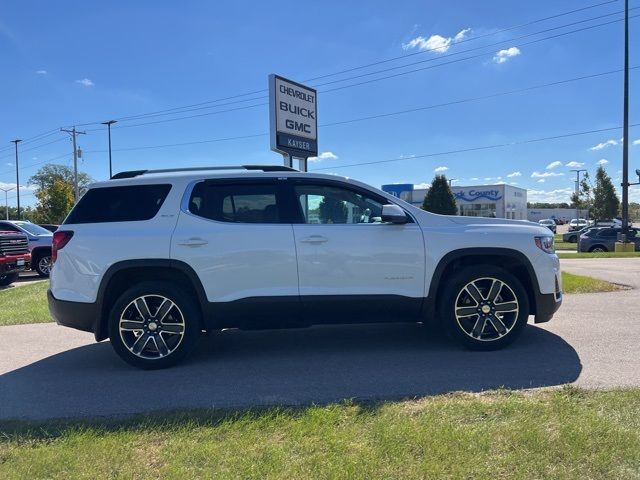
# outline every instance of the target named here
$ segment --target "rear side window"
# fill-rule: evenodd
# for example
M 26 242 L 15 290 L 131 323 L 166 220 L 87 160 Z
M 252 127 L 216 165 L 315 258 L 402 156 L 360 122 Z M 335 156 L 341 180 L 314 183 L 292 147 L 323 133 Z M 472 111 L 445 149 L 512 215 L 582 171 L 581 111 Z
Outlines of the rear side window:
M 279 186 L 275 184 L 224 184 L 201 182 L 194 187 L 189 202 L 189 211 L 195 215 L 217 221 L 239 223 L 287 223 L 282 215 L 284 202 Z
M 120 222 L 149 220 L 157 214 L 171 188 L 169 184 L 152 185 L 118 186 L 91 189 L 83 196 L 63 224 L 74 224 Z

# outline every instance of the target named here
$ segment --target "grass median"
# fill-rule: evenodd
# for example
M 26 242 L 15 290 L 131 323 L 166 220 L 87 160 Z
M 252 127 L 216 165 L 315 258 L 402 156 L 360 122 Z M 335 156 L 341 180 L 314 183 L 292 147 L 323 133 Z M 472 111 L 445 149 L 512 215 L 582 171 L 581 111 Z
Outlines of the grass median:
M 220 414 L 212 411 L 147 417 L 129 421 L 11 426 L 0 432 L 0 478 L 168 478 L 310 478 L 380 479 L 385 478 L 548 478 L 615 479 L 640 477 L 640 390 L 612 391 L 585 391 L 568 387 L 552 391 L 520 392 L 501 391 L 481 394 L 449 394 L 419 400 L 369 405 L 345 404 L 299 409 L 273 409 L 252 412 Z
M 22 286 L 14 286 L 0 290 L 0 326 L 48 322 L 52 321 L 48 309 L 46 293 L 49 283 L 48 281 L 41 281 Z
M 557 254 L 560 259 L 592 258 L 640 258 L 640 252 L 594 252 L 572 253 L 567 252 L 557 251 Z

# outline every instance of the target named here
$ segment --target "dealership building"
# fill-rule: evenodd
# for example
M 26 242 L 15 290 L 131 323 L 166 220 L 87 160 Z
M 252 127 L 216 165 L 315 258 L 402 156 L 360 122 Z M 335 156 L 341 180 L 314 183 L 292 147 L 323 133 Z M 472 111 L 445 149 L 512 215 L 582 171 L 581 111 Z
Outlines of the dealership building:
M 527 190 L 510 185 L 500 184 L 496 185 L 462 186 L 452 186 L 451 189 L 455 197 L 459 216 L 474 216 L 523 220 L 527 220 Z M 382 190 L 416 206 L 421 206 L 428 189 L 414 188 L 414 184 L 390 184 L 382 186 Z

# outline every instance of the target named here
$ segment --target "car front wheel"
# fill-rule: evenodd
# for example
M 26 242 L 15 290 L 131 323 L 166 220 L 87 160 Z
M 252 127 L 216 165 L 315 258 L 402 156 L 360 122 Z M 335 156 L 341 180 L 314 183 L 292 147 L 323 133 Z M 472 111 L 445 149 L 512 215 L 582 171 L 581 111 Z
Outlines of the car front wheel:
M 0 287 L 5 287 L 10 285 L 15 282 L 18 278 L 18 273 L 10 273 L 6 274 L 0 275 Z
M 182 360 L 191 350 L 199 338 L 201 331 L 201 316 L 197 303 L 185 292 L 165 282 L 144 282 L 125 291 L 114 304 L 109 317 L 109 338 L 116 353 L 126 362 L 136 367 L 146 369 L 157 369 L 172 366 Z
M 511 343 L 520 335 L 528 320 L 529 312 L 528 296 L 520 281 L 507 271 L 487 265 L 481 265 L 466 268 L 453 275 L 441 304 L 440 310 L 446 329 L 451 336 L 467 348 L 474 350 L 492 350 L 501 348 Z

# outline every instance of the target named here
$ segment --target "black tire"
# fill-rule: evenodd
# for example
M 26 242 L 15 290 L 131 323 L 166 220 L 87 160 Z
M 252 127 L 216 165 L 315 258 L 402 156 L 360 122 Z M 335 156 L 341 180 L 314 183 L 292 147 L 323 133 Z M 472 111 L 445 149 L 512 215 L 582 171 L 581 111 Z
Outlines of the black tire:
M 123 360 L 133 366 L 143 369 L 158 369 L 170 367 L 180 362 L 192 350 L 201 334 L 202 318 L 198 303 L 194 298 L 180 288 L 168 282 L 151 281 L 141 283 L 126 290 L 115 302 L 109 314 L 108 323 L 109 337 L 113 348 Z M 141 297 L 145 298 L 142 310 L 147 309 L 147 320 L 142 320 L 141 311 L 133 302 Z M 169 300 L 175 305 L 168 307 L 167 312 L 161 311 L 163 299 Z M 158 318 L 165 312 L 164 322 Z M 142 343 L 141 351 L 134 353 Z M 182 337 L 178 339 L 179 332 L 182 331 Z M 182 316 L 182 326 L 178 323 Z M 121 316 L 123 322 L 121 331 Z
M 51 263 L 51 252 L 47 252 L 40 254 L 36 255 L 34 259 L 32 259 L 32 270 L 36 272 L 40 277 L 47 278 L 49 277 L 52 264 Z
M 10 285 L 15 282 L 18 278 L 19 274 L 17 273 L 8 273 L 6 274 L 0 275 L 0 287 L 6 287 Z
M 596 246 L 592 246 L 589 250 L 589 252 L 608 252 L 608 250 L 605 246 L 601 245 L 594 245 Z
M 453 274 L 447 283 L 447 288 L 440 303 L 439 310 L 443 325 L 448 334 L 468 349 L 483 351 L 500 349 L 512 343 L 522 332 L 527 323 L 529 315 L 529 303 L 527 293 L 519 280 L 512 274 L 502 269 L 489 265 L 478 265 L 465 268 Z M 496 283 L 497 295 L 494 302 L 487 300 L 491 293 L 494 278 L 505 286 Z M 480 294 L 481 302 L 474 300 L 470 291 L 465 288 L 472 283 L 478 288 L 474 295 Z M 483 312 L 482 308 L 487 305 L 489 311 Z M 514 308 L 518 311 L 506 311 L 506 308 Z M 455 315 L 458 310 L 459 316 Z

